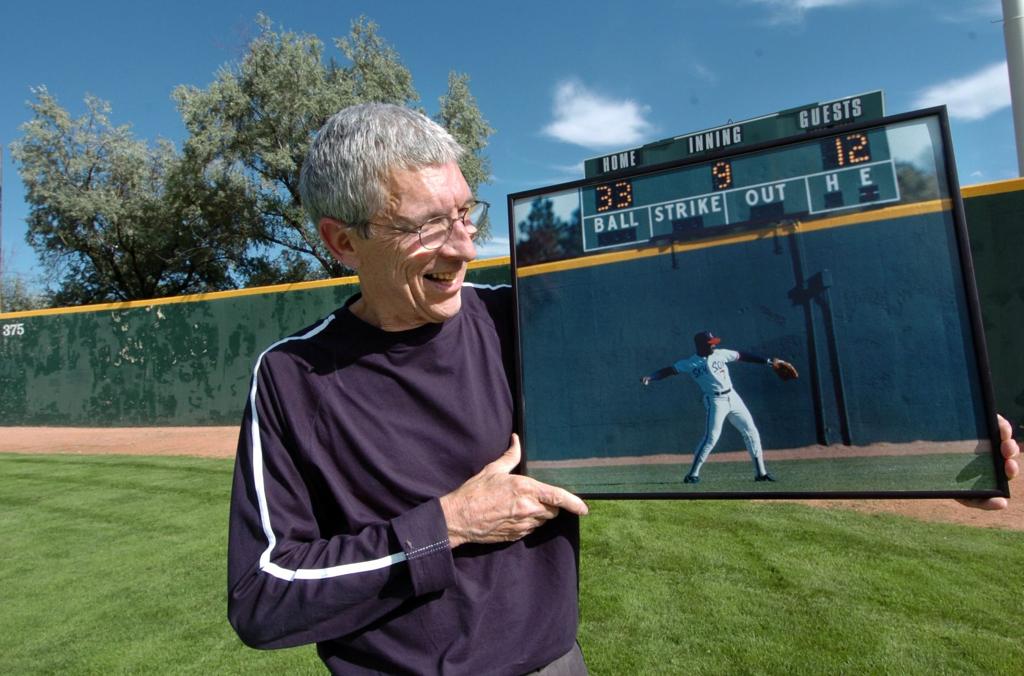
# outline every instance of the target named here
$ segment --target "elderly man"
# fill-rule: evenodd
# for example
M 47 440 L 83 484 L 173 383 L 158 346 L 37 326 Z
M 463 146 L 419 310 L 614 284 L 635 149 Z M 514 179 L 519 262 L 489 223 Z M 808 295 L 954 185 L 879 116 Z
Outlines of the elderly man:
M 474 238 L 488 206 L 474 198 L 457 164 L 462 150 L 444 129 L 418 113 L 394 105 L 368 104 L 345 109 L 327 121 L 309 150 L 301 181 L 303 203 L 333 256 L 358 272 L 361 293 L 324 320 L 271 346 L 257 359 L 236 462 L 229 541 L 229 618 L 242 639 L 251 646 L 270 648 L 316 642 L 320 656 L 334 673 L 586 673 L 576 642 L 578 522 L 587 505 L 569 492 L 511 473 L 521 459 L 513 428 L 511 299 L 507 289 L 476 289 L 463 284 L 468 262 L 475 258 Z
M 257 358 L 240 438 L 233 485 L 228 553 L 228 618 L 246 644 L 267 649 L 315 642 L 322 660 L 335 673 L 586 674 L 575 638 L 577 623 L 578 517 L 588 509 L 574 494 L 510 472 L 519 464 L 519 443 L 512 433 L 514 403 L 510 385 L 513 370 L 512 313 L 509 289 L 474 288 L 463 283 L 468 263 L 476 255 L 473 241 L 488 206 L 472 195 L 457 165 L 462 150 L 443 129 L 420 114 L 393 105 L 369 104 L 347 108 L 328 120 L 313 143 L 302 173 L 302 200 L 331 253 L 359 273 L 361 293 L 322 321 L 272 345 Z M 1017 453 L 1006 424 L 1004 454 Z M 1008 472 L 1016 474 L 1016 461 L 1007 459 Z M 978 506 L 1000 507 L 998 499 Z

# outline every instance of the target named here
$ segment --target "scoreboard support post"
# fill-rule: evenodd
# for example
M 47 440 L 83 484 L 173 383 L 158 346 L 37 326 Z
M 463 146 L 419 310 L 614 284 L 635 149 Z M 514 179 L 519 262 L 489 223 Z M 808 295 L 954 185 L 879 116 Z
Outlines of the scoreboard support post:
M 1024 177 L 1024 0 L 1002 0 L 1004 27 L 1004 36 L 1010 85 L 1015 133 L 1019 175 Z

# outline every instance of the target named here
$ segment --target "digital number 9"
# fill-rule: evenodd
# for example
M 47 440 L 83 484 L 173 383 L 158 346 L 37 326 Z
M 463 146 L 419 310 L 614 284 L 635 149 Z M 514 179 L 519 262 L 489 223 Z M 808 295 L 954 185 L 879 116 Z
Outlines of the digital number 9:
M 731 163 L 727 161 L 723 160 L 717 162 L 712 166 L 711 170 L 713 181 L 713 186 L 715 190 L 722 190 L 730 188 L 733 182 Z

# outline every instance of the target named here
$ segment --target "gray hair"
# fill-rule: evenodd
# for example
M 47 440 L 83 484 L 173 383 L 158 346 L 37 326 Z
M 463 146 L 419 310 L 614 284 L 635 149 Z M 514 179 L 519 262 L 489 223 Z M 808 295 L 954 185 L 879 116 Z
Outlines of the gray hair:
M 324 217 L 336 219 L 352 227 L 363 237 L 369 237 L 368 221 L 387 207 L 390 198 L 388 184 L 392 172 L 397 169 L 414 169 L 431 165 L 440 165 L 458 161 L 465 151 L 444 128 L 421 113 L 393 104 L 367 103 L 348 107 L 330 117 L 317 134 L 310 147 L 301 171 L 299 188 L 303 206 L 309 218 L 316 225 Z

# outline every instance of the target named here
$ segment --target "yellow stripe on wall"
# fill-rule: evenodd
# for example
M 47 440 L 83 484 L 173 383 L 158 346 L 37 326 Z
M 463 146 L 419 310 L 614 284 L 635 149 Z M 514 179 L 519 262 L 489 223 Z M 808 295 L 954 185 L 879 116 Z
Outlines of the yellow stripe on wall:
M 775 235 L 786 236 L 798 232 L 803 233 L 883 220 L 901 218 L 950 210 L 953 202 L 947 198 L 905 205 L 900 205 L 856 214 L 799 223 L 796 227 L 781 225 L 694 242 L 678 243 L 637 250 L 622 251 L 548 263 L 544 263 L 518 268 L 516 275 L 520 278 L 560 271 L 591 267 L 626 261 L 685 252 L 752 241 Z
M 117 311 L 181 303 L 201 302 L 261 294 L 282 293 L 328 287 L 358 284 L 358 276 L 347 276 L 338 278 L 247 288 L 234 290 L 185 295 L 154 299 L 97 304 L 81 306 L 1 313 L 0 320 L 4 320 L 30 317 L 88 312 Z M 510 266 L 510 256 L 470 262 L 469 269 Z
M 970 198 L 1004 193 L 1018 191 L 1024 191 L 1024 178 L 1015 178 L 1006 180 L 966 186 L 961 188 L 961 193 L 964 198 Z

